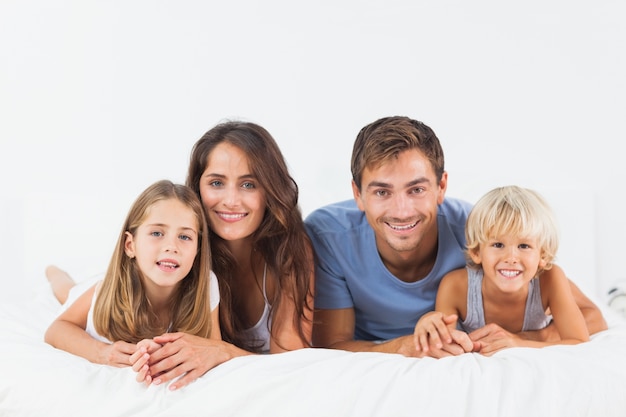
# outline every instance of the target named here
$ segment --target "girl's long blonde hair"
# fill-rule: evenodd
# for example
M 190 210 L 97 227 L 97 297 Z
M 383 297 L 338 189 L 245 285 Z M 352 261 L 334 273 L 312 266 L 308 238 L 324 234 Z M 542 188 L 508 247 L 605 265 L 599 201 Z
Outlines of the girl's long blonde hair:
M 112 258 L 95 302 L 94 311 L 94 325 L 98 333 L 112 341 L 120 340 L 133 343 L 162 334 L 166 331 L 181 331 L 208 338 L 211 332 L 210 283 L 211 261 L 207 223 L 201 203 L 193 190 L 181 184 L 175 184 L 167 180 L 161 180 L 151 185 L 136 199 L 129 212 L 119 236 Z M 199 231 L 197 254 L 190 272 L 179 284 L 171 299 L 170 330 L 163 329 L 155 319 L 144 289 L 142 273 L 135 260 L 127 256 L 124 249 L 127 231 L 135 236 L 138 228 L 145 220 L 148 211 L 157 201 L 176 199 L 193 211 L 195 215 Z

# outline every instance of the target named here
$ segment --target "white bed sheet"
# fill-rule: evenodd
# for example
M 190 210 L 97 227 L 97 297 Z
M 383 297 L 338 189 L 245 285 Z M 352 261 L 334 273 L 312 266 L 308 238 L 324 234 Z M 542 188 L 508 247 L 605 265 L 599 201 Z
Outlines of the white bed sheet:
M 189 386 L 173 393 L 164 386 L 146 387 L 135 382 L 132 370 L 98 365 L 55 349 L 43 342 L 43 333 L 60 308 L 51 292 L 42 288 L 22 300 L 13 300 L 0 306 L 0 416 L 137 416 L 141 417 L 186 416 L 466 416 L 626 416 L 626 324 L 612 319 L 610 329 L 594 336 L 590 342 L 574 346 L 557 346 L 540 349 L 518 348 L 505 350 L 491 357 L 469 354 L 439 360 L 406 358 L 399 355 L 347 352 L 323 349 L 308 349 L 277 355 L 253 356 L 234 359 L 212 370 Z

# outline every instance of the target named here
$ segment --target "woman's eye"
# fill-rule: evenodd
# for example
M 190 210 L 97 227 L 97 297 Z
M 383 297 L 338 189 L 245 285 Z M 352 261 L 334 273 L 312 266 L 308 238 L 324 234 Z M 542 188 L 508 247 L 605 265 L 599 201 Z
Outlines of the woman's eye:
M 222 182 L 218 180 L 213 180 L 215 181 L 212 181 L 208 184 L 212 187 L 219 187 L 223 185 L 223 183 Z
M 256 188 L 254 184 L 250 182 L 246 182 L 242 184 L 242 188 L 247 189 L 252 189 Z

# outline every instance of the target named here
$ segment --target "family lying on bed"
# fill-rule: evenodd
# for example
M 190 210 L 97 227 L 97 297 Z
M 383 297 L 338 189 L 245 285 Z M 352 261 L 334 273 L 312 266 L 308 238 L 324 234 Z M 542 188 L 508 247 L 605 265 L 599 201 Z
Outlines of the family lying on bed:
M 46 271 L 54 293 L 65 308 L 45 333 L 47 343 L 97 363 L 134 368 L 139 382 L 158 384 L 173 381 L 168 388 L 179 389 L 221 363 L 242 355 L 282 352 L 307 347 L 398 353 L 412 357 L 441 357 L 475 351 L 487 355 L 512 346 L 537 347 L 585 342 L 590 335 L 608 328 L 600 310 L 552 263 L 558 248 L 558 238 L 551 210 L 537 192 L 512 185 L 491 190 L 474 205 L 445 196 L 448 178 L 440 142 L 429 126 L 406 117 L 384 117 L 362 128 L 354 144 L 351 164 L 354 199 L 317 209 L 303 222 L 298 204 L 298 191 L 276 142 L 263 127 L 248 122 L 226 122 L 213 127 L 193 146 L 186 186 L 160 181 L 147 188 L 131 207 L 104 279 L 80 295 L 67 273 L 53 266 Z

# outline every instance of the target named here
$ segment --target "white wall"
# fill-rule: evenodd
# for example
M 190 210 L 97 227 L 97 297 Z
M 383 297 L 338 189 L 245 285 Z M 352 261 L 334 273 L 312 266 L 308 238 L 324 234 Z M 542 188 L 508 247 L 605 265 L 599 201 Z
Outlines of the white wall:
M 623 3 L 609 0 L 500 2 L 495 0 L 421 2 L 412 0 L 295 2 L 291 1 L 186 1 L 0 0 L 0 139 L 1 143 L 0 250 L 2 297 L 11 297 L 25 287 L 42 284 L 45 264 L 58 263 L 80 279 L 104 271 L 128 206 L 145 186 L 162 177 L 184 182 L 190 146 L 208 129 L 225 118 L 241 118 L 263 124 L 278 141 L 301 188 L 301 204 L 305 214 L 323 204 L 350 197 L 349 162 L 352 143 L 360 127 L 380 117 L 399 114 L 422 120 L 433 128 L 444 145 L 450 179 L 449 195 L 473 201 L 493 186 L 515 183 L 542 191 L 557 210 L 563 234 L 559 263 L 589 293 L 600 296 L 617 280 L 626 278 L 621 261 L 626 254 L 623 187 L 626 171 L 621 155 L 625 133 L 626 97 L 626 34 Z

